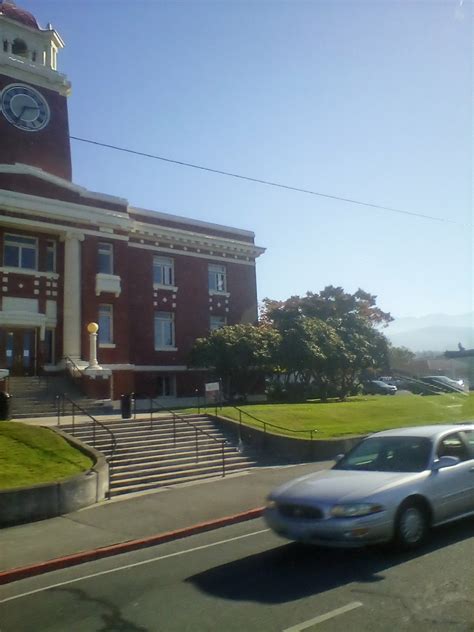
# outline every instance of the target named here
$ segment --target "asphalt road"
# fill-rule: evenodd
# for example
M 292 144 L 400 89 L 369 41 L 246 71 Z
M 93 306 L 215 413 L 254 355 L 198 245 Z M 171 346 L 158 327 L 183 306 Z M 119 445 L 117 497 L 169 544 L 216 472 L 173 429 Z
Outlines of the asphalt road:
M 147 549 L 24 580 L 0 587 L 0 632 L 7 632 L 155 632 L 211 631 L 266 632 L 332 632 L 349 629 L 353 632 L 379 631 L 448 632 L 474 631 L 474 523 L 472 519 L 436 531 L 427 547 L 417 554 L 396 554 L 386 549 L 347 551 L 308 548 L 281 540 L 268 531 L 262 520 L 251 521 Z

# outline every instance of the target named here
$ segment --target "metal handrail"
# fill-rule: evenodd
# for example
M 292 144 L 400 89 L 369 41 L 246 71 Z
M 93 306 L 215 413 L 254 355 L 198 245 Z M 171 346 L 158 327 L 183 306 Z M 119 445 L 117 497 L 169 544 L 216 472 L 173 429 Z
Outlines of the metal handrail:
M 64 356 L 63 358 L 65 362 L 65 367 L 73 378 L 78 377 L 83 374 L 81 369 L 73 359 L 69 356 Z M 68 366 L 68 363 L 74 367 L 74 369 L 78 372 L 75 376 L 73 373 L 70 369 L 70 366 Z
M 299 433 L 309 433 L 310 437 L 310 441 L 313 441 L 313 434 L 318 432 L 318 429 L 301 430 L 297 430 L 277 425 L 260 419 L 236 406 L 228 406 L 239 412 L 239 433 L 241 439 L 242 417 L 242 413 L 247 416 L 254 420 L 263 425 L 263 431 L 266 436 L 266 430 L 267 426 L 288 432 Z
M 221 445 L 222 455 L 222 476 L 225 477 L 225 446 L 228 441 L 218 439 L 194 424 L 182 415 L 173 410 L 167 408 L 163 406 L 154 399 L 154 398 L 149 397 L 150 409 L 150 429 L 153 429 L 153 405 L 160 411 L 172 414 L 173 426 L 173 434 L 174 444 L 176 447 L 176 419 L 179 419 L 195 430 L 195 438 L 196 462 L 199 462 L 199 443 L 198 438 L 199 434 L 204 435 L 216 443 Z M 136 420 L 137 411 L 136 410 L 136 401 L 134 398 L 134 420 Z
M 109 434 L 111 438 L 111 452 L 108 457 L 105 457 L 108 464 L 108 498 L 110 499 L 111 472 L 113 465 L 113 460 L 117 446 L 117 440 L 113 432 L 104 424 L 103 424 L 87 411 L 65 394 L 56 395 L 58 423 L 59 428 L 61 424 L 61 407 L 63 416 L 65 415 L 65 402 L 71 403 L 72 429 L 72 435 L 75 436 L 75 417 L 76 409 L 92 420 L 93 424 L 92 426 L 93 432 L 92 446 L 96 449 L 96 426 L 99 426 Z

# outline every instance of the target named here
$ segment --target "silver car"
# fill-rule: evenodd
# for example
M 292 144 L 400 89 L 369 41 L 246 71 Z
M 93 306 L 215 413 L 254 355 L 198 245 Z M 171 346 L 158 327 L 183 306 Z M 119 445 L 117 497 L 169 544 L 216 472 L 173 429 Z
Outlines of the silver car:
M 414 548 L 423 542 L 430 527 L 436 526 L 474 514 L 474 424 L 469 424 L 423 426 L 398 429 L 376 433 L 363 440 L 346 455 L 339 459 L 332 469 L 304 476 L 279 487 L 269 495 L 264 515 L 267 523 L 276 533 L 288 539 L 327 546 L 350 547 L 393 541 L 403 548 Z

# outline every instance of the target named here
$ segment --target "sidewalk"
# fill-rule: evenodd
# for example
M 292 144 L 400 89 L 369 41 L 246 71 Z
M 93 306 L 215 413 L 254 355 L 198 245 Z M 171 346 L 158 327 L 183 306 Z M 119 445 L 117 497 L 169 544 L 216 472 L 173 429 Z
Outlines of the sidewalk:
M 155 536 L 160 533 L 182 529 L 204 522 L 216 520 L 263 506 L 267 495 L 272 488 L 295 477 L 328 467 L 330 462 L 285 466 L 258 467 L 243 473 L 198 483 L 185 484 L 136 495 L 110 500 L 79 511 L 52 519 L 6 528 L 0 530 L 0 572 L 19 567 L 32 565 L 81 552 L 132 540 Z M 45 419 L 31 422 L 40 425 L 48 425 Z

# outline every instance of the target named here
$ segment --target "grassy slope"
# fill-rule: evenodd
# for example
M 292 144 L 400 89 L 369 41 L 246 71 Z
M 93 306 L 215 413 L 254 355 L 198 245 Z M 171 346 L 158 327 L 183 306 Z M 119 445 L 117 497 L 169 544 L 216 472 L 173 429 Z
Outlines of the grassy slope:
M 453 422 L 474 419 L 474 393 L 467 395 L 450 394 L 424 397 L 412 395 L 352 397 L 346 402 L 336 402 L 323 404 L 319 402 L 300 404 L 277 404 L 247 405 L 239 407 L 263 421 L 297 430 L 318 429 L 317 438 L 335 437 L 344 435 L 359 434 L 397 427 L 445 422 Z M 238 412 L 230 408 L 223 408 L 221 414 L 238 420 Z M 243 414 L 242 419 L 246 424 L 261 427 L 261 424 L 255 423 Z
M 5 489 L 61 480 L 79 473 L 92 467 L 92 461 L 88 457 L 72 447 L 60 436 L 48 429 L 30 426 L 16 422 L 0 422 L 0 489 Z

